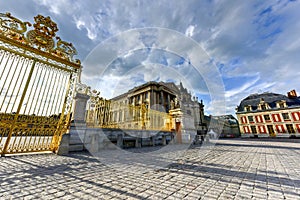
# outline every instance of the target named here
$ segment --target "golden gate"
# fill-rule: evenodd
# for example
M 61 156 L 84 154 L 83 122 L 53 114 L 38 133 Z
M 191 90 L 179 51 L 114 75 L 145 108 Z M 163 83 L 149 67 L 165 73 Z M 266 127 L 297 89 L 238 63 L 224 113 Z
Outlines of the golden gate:
M 48 17 L 44 17 L 40 15 L 34 17 L 33 29 L 28 31 L 27 28 L 33 26 L 28 22 L 24 22 L 14 17 L 9 13 L 4 14 L 0 12 L 0 153 L 2 156 L 6 154 L 45 151 L 51 151 L 55 152 L 58 148 L 62 135 L 67 131 L 69 123 L 75 87 L 81 67 L 80 61 L 72 59 L 76 51 L 72 44 L 61 40 L 56 34 L 58 30 L 57 25 Z

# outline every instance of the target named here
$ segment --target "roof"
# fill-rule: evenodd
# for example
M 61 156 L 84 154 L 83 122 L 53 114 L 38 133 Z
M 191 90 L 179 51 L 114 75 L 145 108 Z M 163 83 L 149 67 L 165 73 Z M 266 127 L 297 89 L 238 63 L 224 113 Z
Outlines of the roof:
M 244 111 L 244 107 L 249 105 L 251 106 L 253 111 L 257 110 L 258 104 L 262 101 L 260 100 L 264 100 L 265 103 L 268 103 L 271 108 L 276 108 L 276 102 L 281 101 L 286 101 L 287 106 L 290 107 L 296 106 L 300 106 L 300 99 L 299 97 L 291 98 L 281 94 L 272 93 L 268 92 L 264 92 L 266 93 L 256 94 L 252 94 L 247 97 L 241 101 L 240 105 L 238 107 L 237 111 L 240 112 Z
M 133 93 L 137 91 L 152 85 L 158 86 L 156 87 L 164 86 L 166 90 L 167 89 L 170 90 L 171 93 L 174 93 L 174 96 L 178 90 L 177 86 L 173 83 L 169 82 L 165 83 L 166 82 L 160 82 L 150 81 L 148 82 L 147 82 L 141 85 L 135 87 L 131 89 L 127 92 L 113 98 L 110 100 L 116 100 L 127 96 L 128 95 Z

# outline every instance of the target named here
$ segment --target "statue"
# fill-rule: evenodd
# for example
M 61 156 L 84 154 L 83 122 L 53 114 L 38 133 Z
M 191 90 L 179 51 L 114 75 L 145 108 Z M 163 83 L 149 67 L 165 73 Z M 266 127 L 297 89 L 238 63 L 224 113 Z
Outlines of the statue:
M 171 100 L 171 110 L 175 109 L 175 104 L 173 100 Z
M 178 100 L 176 96 L 174 100 L 175 106 L 174 108 L 180 108 L 180 105 Z

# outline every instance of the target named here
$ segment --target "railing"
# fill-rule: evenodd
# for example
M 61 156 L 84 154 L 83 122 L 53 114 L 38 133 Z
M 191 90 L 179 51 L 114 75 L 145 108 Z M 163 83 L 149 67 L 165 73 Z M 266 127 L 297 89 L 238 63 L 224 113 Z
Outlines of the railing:
M 90 105 L 87 111 L 86 120 L 88 127 L 109 128 L 127 129 L 142 130 L 159 130 L 170 131 L 172 126 L 172 120 L 169 114 L 164 112 L 159 111 L 150 109 L 144 104 L 137 106 L 129 105 L 104 99 L 98 99 L 95 103 Z
M 34 18 L 35 22 L 31 31 L 26 29 L 32 25 L 28 22 L 23 22 L 8 13 L 4 14 L 0 12 L 0 154 L 22 153 L 38 151 L 57 151 L 62 135 L 67 131 L 72 109 L 73 98 L 75 93 L 75 86 L 78 81 L 78 76 L 81 66 L 79 60 L 72 59 L 76 51 L 72 44 L 61 40 L 56 34 L 58 30 L 57 26 L 50 18 L 39 15 Z

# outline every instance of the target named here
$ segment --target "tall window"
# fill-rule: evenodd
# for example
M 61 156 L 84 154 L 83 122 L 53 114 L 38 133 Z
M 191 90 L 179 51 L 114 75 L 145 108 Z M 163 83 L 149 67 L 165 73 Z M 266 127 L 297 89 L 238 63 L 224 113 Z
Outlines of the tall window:
M 253 116 L 248 116 L 249 123 L 250 122 L 254 122 Z
M 140 95 L 137 95 L 137 100 L 139 103 L 140 99 Z
M 270 116 L 268 115 L 264 115 L 265 122 L 266 121 L 270 121 Z
M 273 125 L 267 125 L 267 128 L 270 135 L 274 134 L 275 133 L 273 127 Z
M 288 133 L 295 133 L 295 130 L 292 124 L 286 124 L 286 127 L 288 131 Z
M 286 120 L 290 119 L 289 116 L 289 114 L 287 113 L 282 113 L 282 116 L 284 120 Z
M 251 126 L 251 132 L 253 133 L 257 133 L 256 126 Z

